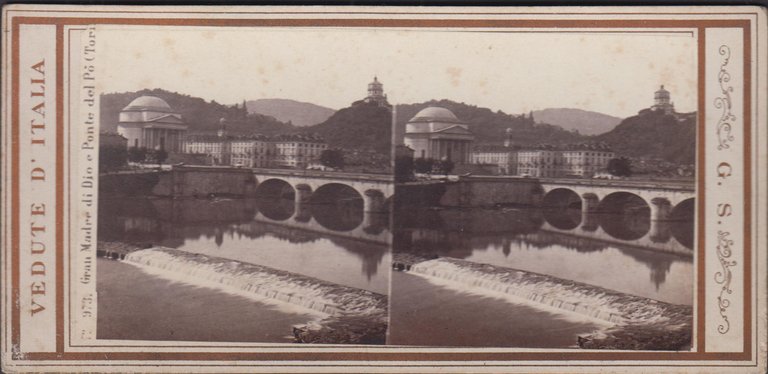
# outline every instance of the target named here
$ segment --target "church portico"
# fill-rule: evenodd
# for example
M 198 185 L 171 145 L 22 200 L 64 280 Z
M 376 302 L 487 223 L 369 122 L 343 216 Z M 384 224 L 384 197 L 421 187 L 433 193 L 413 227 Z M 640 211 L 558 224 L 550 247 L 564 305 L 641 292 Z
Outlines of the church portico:
M 120 112 L 119 116 L 118 133 L 127 139 L 128 147 L 142 148 L 154 150 L 164 150 L 168 152 L 182 152 L 187 127 L 183 122 L 180 114 L 174 112 L 164 100 L 151 96 L 141 96 L 133 101 Z
M 407 123 L 404 139 L 404 144 L 414 150 L 414 157 L 421 158 L 429 158 L 437 160 L 449 160 L 455 163 L 464 164 L 470 162 L 471 145 L 475 137 L 469 130 L 467 124 L 461 121 L 450 111 L 444 108 L 434 107 L 429 107 L 422 110 Z

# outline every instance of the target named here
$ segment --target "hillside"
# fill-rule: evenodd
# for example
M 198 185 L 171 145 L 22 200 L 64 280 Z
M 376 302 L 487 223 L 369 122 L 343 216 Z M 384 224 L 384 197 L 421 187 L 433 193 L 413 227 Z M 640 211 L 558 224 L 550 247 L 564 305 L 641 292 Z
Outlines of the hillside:
M 336 112 L 335 110 L 325 107 L 313 104 L 286 99 L 260 99 L 247 101 L 246 106 L 249 113 L 271 116 L 282 122 L 289 123 L 295 126 L 300 127 L 315 125 L 323 122 Z
M 597 135 L 607 132 L 611 130 L 623 120 L 620 118 L 596 112 L 570 108 L 549 108 L 532 112 L 536 122 L 546 123 L 559 126 L 566 130 L 570 131 L 575 130 L 584 135 Z
M 534 123 L 529 116 L 507 114 L 501 111 L 494 112 L 489 109 L 447 100 L 433 101 L 423 103 L 397 106 L 397 132 L 399 141 L 402 141 L 405 124 L 422 109 L 431 106 L 443 107 L 452 111 L 459 119 L 468 123 L 470 131 L 474 132 L 476 144 L 502 144 L 506 138 L 506 131 L 508 127 L 512 130 L 512 136 L 516 145 L 529 146 L 545 143 L 556 144 L 585 141 L 586 137 L 564 129 L 558 126 L 541 123 Z
M 635 157 L 656 158 L 675 163 L 690 164 L 695 163 L 696 135 L 696 118 L 695 113 L 682 115 L 680 121 L 676 116 L 646 110 L 637 115 L 626 118 L 616 128 L 609 132 L 595 137 L 596 141 L 604 141 L 613 147 L 614 151 L 620 155 Z
M 389 155 L 391 140 L 391 115 L 389 109 L 372 104 L 357 102 L 351 106 L 337 111 L 325 121 L 319 124 L 302 128 L 303 132 L 317 133 L 326 139 L 331 147 L 350 148 L 370 150 Z
M 119 112 L 134 99 L 143 95 L 149 95 L 158 97 L 164 100 L 175 110 L 181 114 L 184 121 L 189 127 L 189 133 L 204 132 L 215 132 L 218 128 L 220 118 L 226 118 L 228 122 L 227 126 L 229 133 L 238 134 L 260 133 L 268 135 L 295 131 L 295 126 L 279 121 L 273 117 L 260 114 L 249 114 L 240 106 L 235 105 L 231 106 L 220 104 L 214 101 L 208 102 L 203 99 L 159 89 L 150 90 L 146 89 L 137 92 L 111 93 L 101 95 L 101 131 L 115 132 L 117 127 Z

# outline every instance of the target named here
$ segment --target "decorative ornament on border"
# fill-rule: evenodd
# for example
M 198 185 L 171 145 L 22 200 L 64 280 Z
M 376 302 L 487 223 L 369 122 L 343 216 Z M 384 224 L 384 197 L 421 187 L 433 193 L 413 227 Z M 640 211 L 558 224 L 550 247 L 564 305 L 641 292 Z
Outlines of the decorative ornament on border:
M 721 288 L 717 298 L 717 303 L 721 320 L 717 330 L 721 335 L 730 332 L 730 320 L 727 312 L 731 304 L 730 296 L 733 291 L 731 284 L 733 276 L 732 269 L 738 262 L 731 259 L 733 253 L 732 248 L 734 244 L 730 231 L 718 229 L 716 253 L 721 269 L 714 274 L 714 280 Z M 722 94 L 714 99 L 714 108 L 721 109 L 721 115 L 717 122 L 716 131 L 718 142 L 717 150 L 722 151 L 730 148 L 730 144 L 734 139 L 732 132 L 736 116 L 730 111 L 733 104 L 731 94 L 734 88 L 730 85 L 731 75 L 727 69 L 731 55 L 731 49 L 726 45 L 721 45 L 718 50 L 719 54 L 723 59 L 718 74 L 718 80 Z
M 732 103 L 731 96 L 731 92 L 733 92 L 733 88 L 729 83 L 731 79 L 731 75 L 726 69 L 731 57 L 731 52 L 729 47 L 722 44 L 719 48 L 719 54 L 724 58 L 718 73 L 718 80 L 722 95 L 714 99 L 714 106 L 722 112 L 717 124 L 716 131 L 719 143 L 718 150 L 721 150 L 730 148 L 729 143 L 734 140 L 732 133 L 732 124 L 736 117 L 731 112 Z

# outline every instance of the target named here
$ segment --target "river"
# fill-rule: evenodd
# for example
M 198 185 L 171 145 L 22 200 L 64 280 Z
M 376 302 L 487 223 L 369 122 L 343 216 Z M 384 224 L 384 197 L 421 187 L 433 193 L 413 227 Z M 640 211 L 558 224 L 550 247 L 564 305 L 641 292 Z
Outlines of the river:
M 534 273 L 625 294 L 678 305 L 693 305 L 692 219 L 686 218 L 670 223 L 662 240 L 642 242 L 651 228 L 646 218 L 634 210 L 595 217 L 596 227 L 586 229 L 577 211 L 543 211 L 537 208 L 457 209 L 414 208 L 395 211 L 395 234 L 389 232 L 387 216 L 365 216 L 358 201 L 297 206 L 289 199 L 207 199 L 101 198 L 99 209 L 99 241 L 133 244 L 140 247 L 161 246 L 202 258 L 223 259 L 238 264 L 253 264 L 331 285 L 390 298 L 388 344 L 450 346 L 545 347 L 551 348 L 574 347 L 578 337 L 607 328 L 611 324 L 504 296 L 476 287 L 436 280 L 413 272 L 391 272 L 394 253 L 405 253 L 428 258 L 443 257 Z M 182 340 L 291 343 L 292 327 L 327 318 L 310 309 L 232 290 L 186 275 L 164 273 L 172 267 L 151 270 L 135 263 L 100 259 L 98 263 L 99 318 L 98 335 L 99 339 Z M 183 274 L 198 274 L 194 268 Z

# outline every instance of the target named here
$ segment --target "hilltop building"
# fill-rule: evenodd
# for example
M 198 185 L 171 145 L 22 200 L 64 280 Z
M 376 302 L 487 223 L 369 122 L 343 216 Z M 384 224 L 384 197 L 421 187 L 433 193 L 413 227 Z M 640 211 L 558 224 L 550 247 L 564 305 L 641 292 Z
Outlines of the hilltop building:
M 654 93 L 654 104 L 651 108 L 651 110 L 656 111 L 662 111 L 666 114 L 674 114 L 675 112 L 674 105 L 671 101 L 671 96 L 668 90 L 664 89 L 664 85 L 661 85 L 659 90 Z
M 407 123 L 404 138 L 404 145 L 414 150 L 415 158 L 429 158 L 437 160 L 449 160 L 457 164 L 464 164 L 470 162 L 471 145 L 474 140 L 474 135 L 470 132 L 467 124 L 461 121 L 448 109 L 437 107 L 429 107 L 420 111 Z
M 376 76 L 375 76 L 373 81 L 368 84 L 367 96 L 364 100 L 364 102 L 369 103 L 374 103 L 381 107 L 388 107 L 389 105 L 386 94 L 384 94 L 383 88 L 383 84 L 379 82 Z
M 187 128 L 183 122 L 180 114 L 176 112 L 162 99 L 152 96 L 141 96 L 128 104 L 119 114 L 119 121 L 116 132 L 127 139 L 127 146 L 132 147 L 156 150 L 163 150 L 173 153 L 182 151 Z

